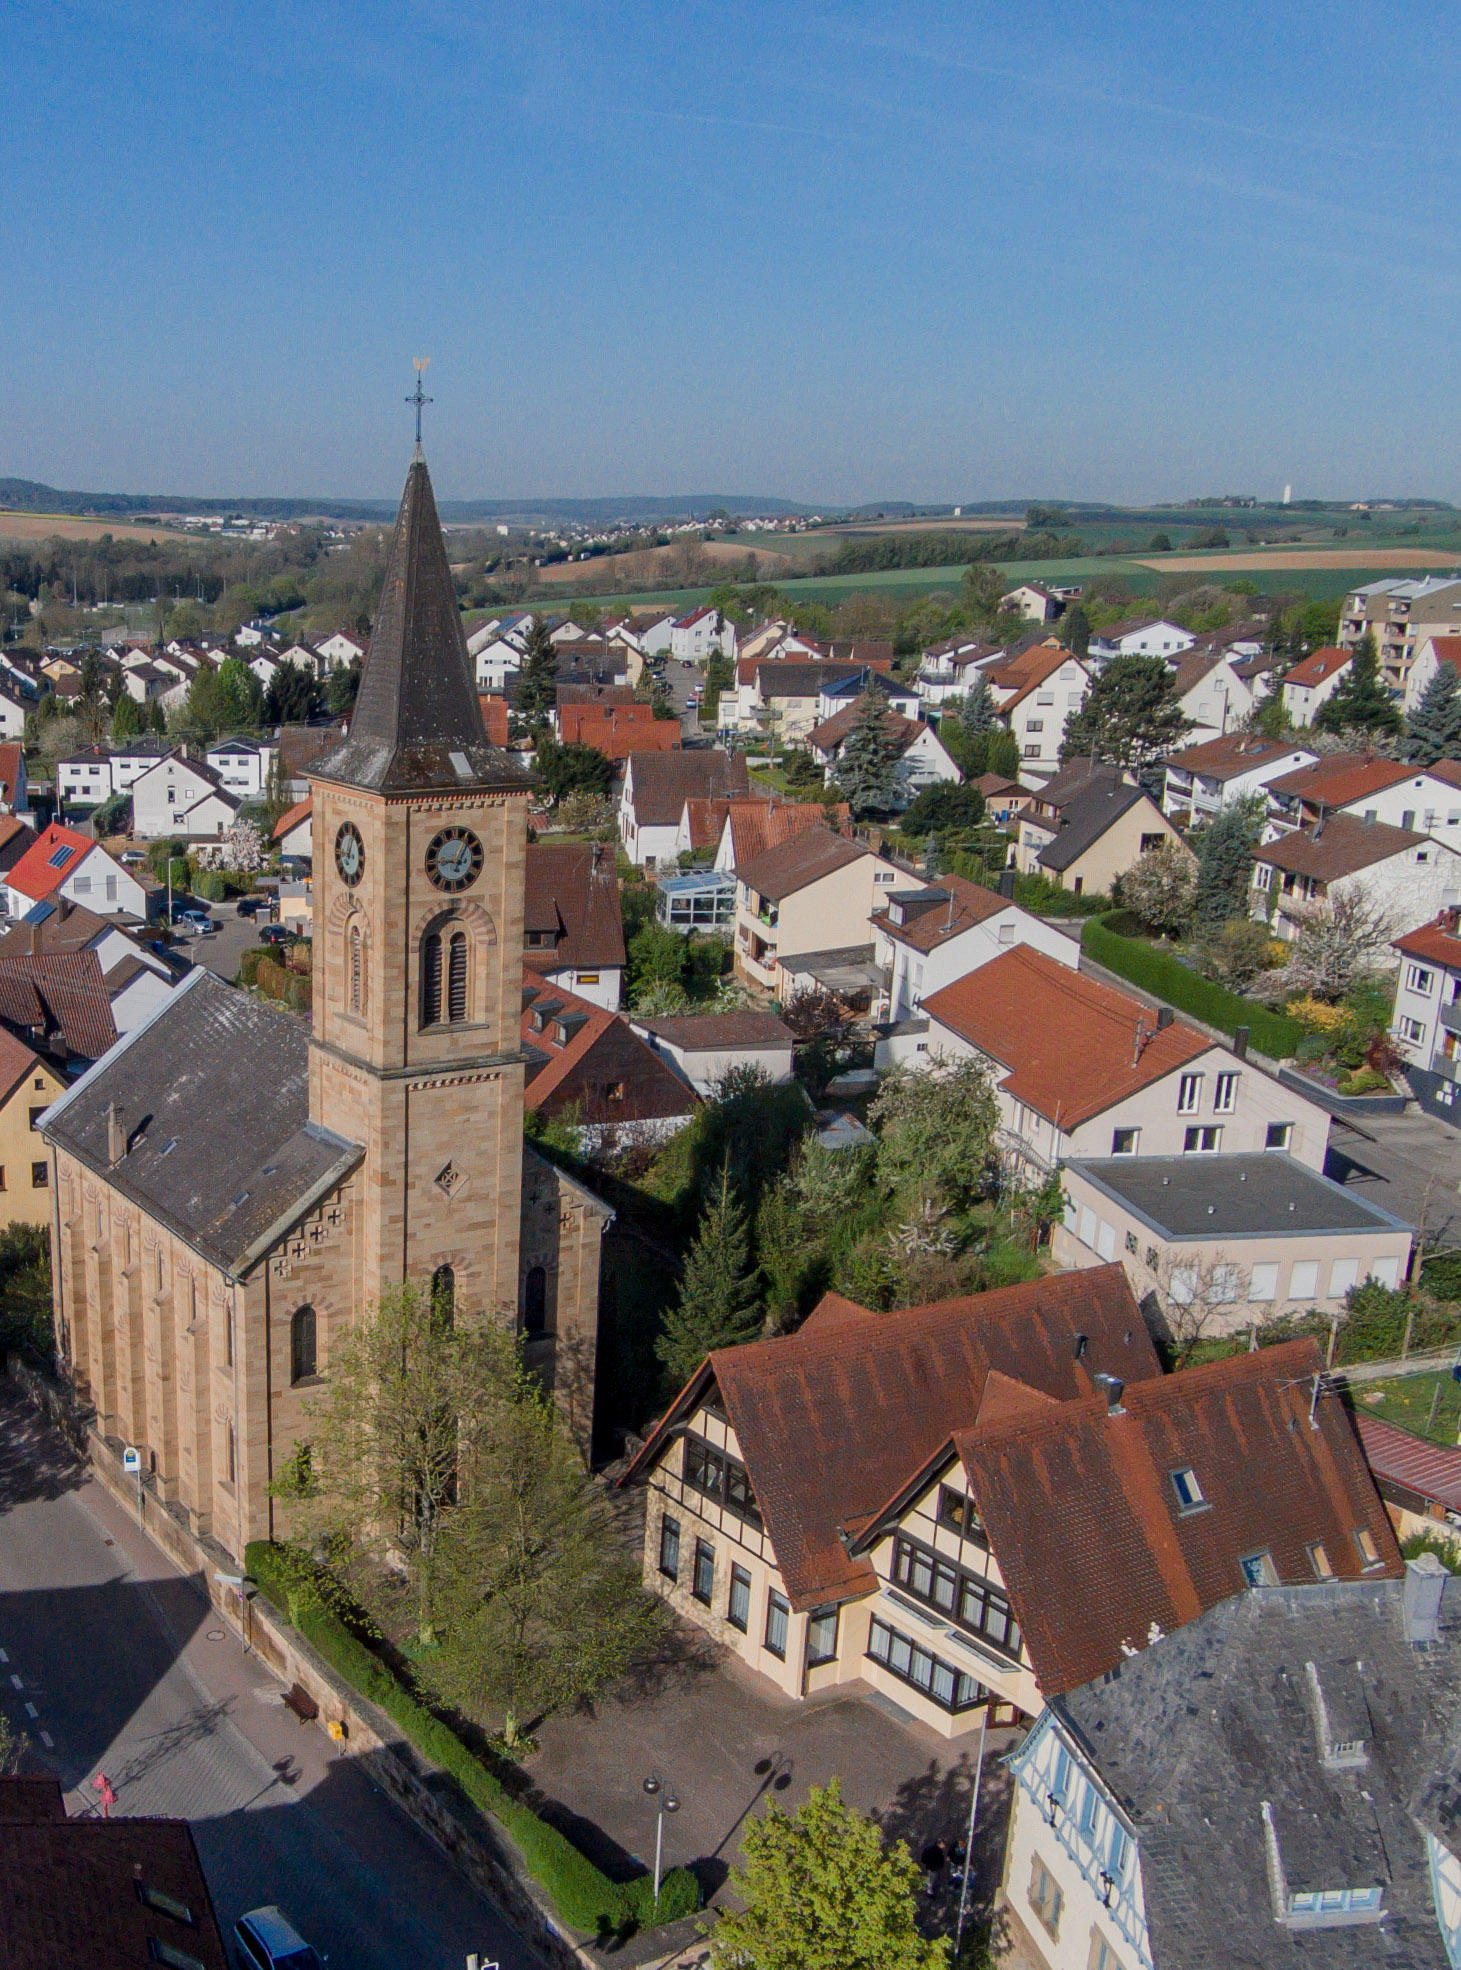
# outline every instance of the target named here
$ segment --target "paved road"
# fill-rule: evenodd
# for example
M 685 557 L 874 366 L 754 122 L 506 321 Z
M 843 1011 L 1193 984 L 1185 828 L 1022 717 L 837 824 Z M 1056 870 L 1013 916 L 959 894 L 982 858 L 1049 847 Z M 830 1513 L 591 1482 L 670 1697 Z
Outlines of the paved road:
M 269 920 L 264 911 L 256 917 L 239 917 L 235 901 L 207 905 L 210 916 L 222 927 L 213 933 L 184 939 L 176 948 L 193 963 L 204 966 L 230 982 L 236 978 L 241 953 L 259 942 L 259 928 Z
M 460 1970 L 470 1950 L 500 1961 L 504 1970 L 534 1970 L 539 1960 L 339 1748 L 314 1727 L 303 1727 L 279 1704 L 280 1688 L 219 1624 L 196 1587 L 157 1553 L 100 1485 L 79 1475 L 59 1443 L 9 1389 L 0 1389 L 0 1696 L 12 1724 L 28 1733 L 37 1760 L 62 1776 L 71 1813 L 95 1808 L 91 1779 L 104 1769 L 116 1789 L 120 1813 L 180 1815 L 190 1820 L 224 1931 L 245 1908 L 276 1900 L 330 1959 L 331 1970 Z
M 1331 1134 L 1326 1173 L 1413 1226 L 1423 1228 L 1426 1243 L 1461 1248 L 1461 1132 L 1421 1112 L 1394 1117 L 1364 1118 L 1358 1130 L 1335 1121 Z

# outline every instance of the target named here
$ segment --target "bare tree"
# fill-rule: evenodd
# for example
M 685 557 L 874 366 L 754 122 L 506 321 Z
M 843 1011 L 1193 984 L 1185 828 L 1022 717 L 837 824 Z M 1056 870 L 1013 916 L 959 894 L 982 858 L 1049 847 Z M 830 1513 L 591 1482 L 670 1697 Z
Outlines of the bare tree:
M 1357 887 L 1341 891 L 1318 902 L 1289 906 L 1300 927 L 1289 962 L 1273 981 L 1287 993 L 1304 991 L 1324 1000 L 1338 1000 L 1353 986 L 1381 968 L 1396 928 L 1393 919 Z
M 1213 1329 L 1230 1323 L 1238 1309 L 1248 1302 L 1250 1275 L 1219 1250 L 1205 1261 L 1198 1255 L 1169 1253 L 1160 1267 L 1154 1292 L 1179 1365 L 1185 1364 L 1200 1341 Z

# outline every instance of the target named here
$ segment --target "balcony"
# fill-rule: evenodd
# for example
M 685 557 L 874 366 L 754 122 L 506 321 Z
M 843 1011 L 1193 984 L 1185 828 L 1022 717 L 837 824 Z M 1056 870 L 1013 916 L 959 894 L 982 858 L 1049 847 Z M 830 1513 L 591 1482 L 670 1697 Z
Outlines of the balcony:
M 1461 1035 L 1461 998 L 1439 1007 L 1439 1020 L 1442 1027 L 1448 1032 Z

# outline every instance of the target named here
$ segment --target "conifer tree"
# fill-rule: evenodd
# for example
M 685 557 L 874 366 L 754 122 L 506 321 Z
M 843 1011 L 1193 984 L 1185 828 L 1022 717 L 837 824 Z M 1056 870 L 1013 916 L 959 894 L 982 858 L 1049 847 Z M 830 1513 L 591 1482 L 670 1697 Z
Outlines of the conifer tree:
M 521 717 L 531 722 L 544 718 L 556 703 L 557 652 L 546 620 L 538 613 L 527 636 L 525 657 L 518 673 L 516 696 L 514 708 Z
M 143 728 L 144 711 L 139 701 L 124 690 L 113 711 L 111 728 L 113 740 L 118 742 L 139 736 Z
M 1247 916 L 1254 868 L 1251 850 L 1260 838 L 1265 803 L 1261 795 L 1226 806 L 1196 838 L 1197 874 L 1192 914 L 1198 931 L 1215 930 L 1226 921 Z
M 855 819 L 860 819 L 872 813 L 886 812 L 895 804 L 897 793 L 896 763 L 898 755 L 897 741 L 890 730 L 889 711 L 885 698 L 870 689 L 859 701 L 856 718 L 831 776 L 850 805 Z
M 713 1349 L 738 1345 L 757 1337 L 761 1328 L 758 1278 L 750 1260 L 750 1243 L 746 1220 L 733 1187 L 727 1161 L 705 1207 L 683 1270 L 679 1303 L 667 1319 L 656 1348 L 669 1380 L 678 1390 Z
M 1461 680 L 1452 664 L 1441 662 L 1407 722 L 1407 757 L 1414 763 L 1425 768 L 1444 758 L 1461 758 Z
M 1322 732 L 1337 733 L 1353 730 L 1375 734 L 1400 732 L 1402 725 L 1401 714 L 1380 676 L 1378 655 L 1373 634 L 1368 630 L 1354 650 L 1349 669 L 1331 696 L 1321 705 L 1314 721 L 1315 729 Z

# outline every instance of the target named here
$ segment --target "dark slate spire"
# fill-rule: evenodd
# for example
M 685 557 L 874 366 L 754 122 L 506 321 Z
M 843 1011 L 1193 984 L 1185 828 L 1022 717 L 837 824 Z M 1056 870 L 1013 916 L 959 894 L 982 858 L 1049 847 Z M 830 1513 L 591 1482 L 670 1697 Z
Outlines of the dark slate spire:
M 444 541 L 425 460 L 419 447 L 410 467 L 389 552 L 383 588 L 364 663 L 359 693 L 345 742 L 313 768 L 311 776 L 385 793 L 525 787 L 529 778 L 517 759 L 489 743 L 484 727 Z

